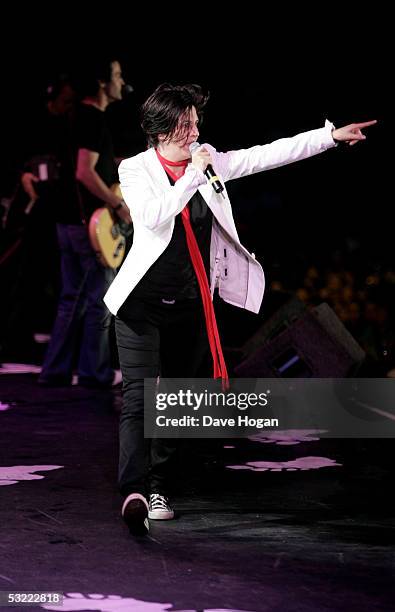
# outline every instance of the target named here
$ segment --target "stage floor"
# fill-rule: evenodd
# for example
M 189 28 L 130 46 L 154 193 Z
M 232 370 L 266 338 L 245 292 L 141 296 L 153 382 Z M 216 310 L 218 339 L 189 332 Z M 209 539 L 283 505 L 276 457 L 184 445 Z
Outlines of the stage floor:
M 88 390 L 77 387 L 58 389 L 38 388 L 36 374 L 7 374 L 0 376 L 0 591 L 60 591 L 65 594 L 63 607 L 19 607 L 23 610 L 50 609 L 154 612 L 219 610 L 236 611 L 314 612 L 321 611 L 375 612 L 395 610 L 394 565 L 395 540 L 393 492 L 395 457 L 393 440 L 322 440 L 311 431 L 247 440 L 187 441 L 181 449 L 179 474 L 173 500 L 177 515 L 175 521 L 152 522 L 148 537 L 133 539 L 120 517 L 121 500 L 116 487 L 119 413 L 122 399 L 120 393 Z

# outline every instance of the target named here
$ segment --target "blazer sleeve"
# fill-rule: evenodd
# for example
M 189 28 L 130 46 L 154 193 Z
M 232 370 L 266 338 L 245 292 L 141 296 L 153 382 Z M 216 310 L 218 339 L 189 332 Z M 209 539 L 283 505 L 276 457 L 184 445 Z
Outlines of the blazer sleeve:
M 223 153 L 213 152 L 217 170 L 226 181 L 282 166 L 316 155 L 336 145 L 332 137 L 333 124 L 326 120 L 325 127 L 301 133 L 293 137 L 280 139 L 268 144 L 240 150 Z

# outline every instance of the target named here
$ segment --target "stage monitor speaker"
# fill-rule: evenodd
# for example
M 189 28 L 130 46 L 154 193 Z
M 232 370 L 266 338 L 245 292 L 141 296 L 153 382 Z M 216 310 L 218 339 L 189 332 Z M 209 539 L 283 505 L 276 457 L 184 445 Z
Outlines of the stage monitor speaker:
M 268 328 L 266 323 L 243 347 L 245 358 L 234 370 L 237 377 L 266 378 L 280 377 L 289 378 L 322 378 L 333 377 L 338 378 L 351 376 L 366 357 L 364 352 L 327 303 L 323 303 L 309 311 L 300 308 L 299 317 L 293 306 L 287 310 L 287 304 L 283 309 L 283 314 L 287 312 L 294 312 L 295 317 L 293 322 L 289 316 L 286 327 L 279 325 L 279 316 L 277 316 L 278 325 L 274 319 Z M 253 347 L 253 352 L 246 353 Z M 256 346 L 259 338 L 260 345 Z
M 243 345 L 240 349 L 244 358 L 252 354 L 260 347 L 271 340 L 282 332 L 289 328 L 294 322 L 307 312 L 307 308 L 304 302 L 303 302 L 295 296 L 293 296 L 282 304 L 272 315 Z

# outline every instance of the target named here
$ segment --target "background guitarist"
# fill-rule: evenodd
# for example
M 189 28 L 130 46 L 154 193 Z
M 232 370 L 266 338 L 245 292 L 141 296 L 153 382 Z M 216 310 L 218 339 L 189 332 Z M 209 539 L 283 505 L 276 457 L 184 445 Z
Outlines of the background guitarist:
M 75 174 L 77 181 L 77 197 L 58 213 L 58 239 L 61 253 L 62 289 L 56 318 L 39 383 L 48 386 L 61 386 L 71 384 L 74 358 L 82 324 L 81 342 L 78 352 L 78 385 L 89 387 L 110 387 L 120 382 L 120 375 L 111 368 L 111 355 L 109 337 L 111 316 L 102 299 L 114 277 L 115 271 L 100 264 L 90 243 L 86 224 L 94 210 L 106 203 L 124 222 L 131 223 L 127 207 L 109 188 L 117 179 L 117 172 L 111 134 L 106 122 L 105 111 L 109 104 L 121 99 L 124 82 L 119 61 L 99 60 L 78 79 L 78 87 L 82 95 L 82 101 L 77 110 L 75 124 L 76 159 Z

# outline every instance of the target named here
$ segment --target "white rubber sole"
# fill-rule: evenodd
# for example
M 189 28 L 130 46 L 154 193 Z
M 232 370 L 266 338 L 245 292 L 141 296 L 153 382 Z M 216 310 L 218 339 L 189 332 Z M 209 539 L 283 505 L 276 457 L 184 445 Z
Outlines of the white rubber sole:
M 159 510 L 149 510 L 148 514 L 148 518 L 154 520 L 170 520 L 174 518 L 174 512 L 173 510 L 169 511 Z
M 147 534 L 149 530 L 148 511 L 148 505 L 147 501 L 143 495 L 136 493 L 129 495 L 125 500 L 122 509 L 122 516 L 132 534 L 136 536 L 143 536 Z M 138 504 L 132 503 L 138 501 Z
M 142 501 L 145 505 L 148 512 L 149 506 L 148 508 L 148 503 L 145 497 L 142 495 L 138 493 L 135 493 L 128 495 L 124 502 L 122 508 L 121 513 L 123 517 L 124 515 L 124 511 L 129 502 L 134 499 L 138 499 Z

